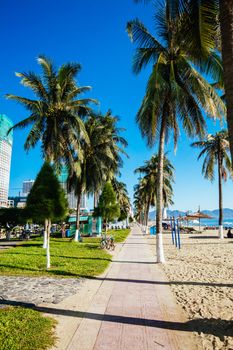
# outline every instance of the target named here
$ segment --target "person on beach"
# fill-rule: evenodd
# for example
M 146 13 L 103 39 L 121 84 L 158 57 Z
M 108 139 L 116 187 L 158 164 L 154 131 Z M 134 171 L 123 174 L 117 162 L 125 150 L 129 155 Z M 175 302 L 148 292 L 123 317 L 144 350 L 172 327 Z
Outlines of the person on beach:
M 229 229 L 227 233 L 227 238 L 233 238 L 233 234 L 231 233 L 231 229 Z

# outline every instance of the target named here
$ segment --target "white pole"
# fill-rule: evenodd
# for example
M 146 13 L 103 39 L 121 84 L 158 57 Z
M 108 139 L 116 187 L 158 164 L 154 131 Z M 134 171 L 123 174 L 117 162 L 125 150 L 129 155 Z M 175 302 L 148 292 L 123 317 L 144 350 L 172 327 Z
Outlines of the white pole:
M 48 224 L 47 228 L 48 226 L 47 237 L 47 241 L 46 256 L 46 265 L 47 269 L 50 269 L 51 265 L 50 264 L 50 236 L 51 222 L 52 221 L 48 220 Z
M 219 225 L 219 237 L 220 239 L 224 239 L 223 229 L 223 225 Z
M 44 231 L 43 242 L 43 248 L 46 249 L 47 247 L 47 233 L 48 225 L 48 221 L 49 220 L 45 219 Z

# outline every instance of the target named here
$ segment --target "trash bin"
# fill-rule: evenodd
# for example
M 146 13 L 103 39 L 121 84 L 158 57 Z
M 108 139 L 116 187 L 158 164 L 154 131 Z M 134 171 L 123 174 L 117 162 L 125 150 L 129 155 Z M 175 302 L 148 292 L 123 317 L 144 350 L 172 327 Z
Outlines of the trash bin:
M 67 238 L 71 237 L 71 233 L 70 229 L 66 229 L 66 236 Z
M 156 235 L 156 226 L 152 226 L 151 228 L 150 226 L 150 235 Z

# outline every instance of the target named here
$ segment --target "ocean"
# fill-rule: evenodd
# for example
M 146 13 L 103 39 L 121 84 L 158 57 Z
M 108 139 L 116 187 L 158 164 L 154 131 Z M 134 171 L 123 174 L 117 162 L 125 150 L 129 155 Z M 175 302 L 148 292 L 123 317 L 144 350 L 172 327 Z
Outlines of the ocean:
M 218 226 L 218 219 L 214 218 L 215 219 L 201 219 L 200 221 L 200 225 L 203 226 Z M 224 219 L 223 222 L 223 226 L 226 227 L 232 227 L 233 229 L 233 218 L 231 219 Z M 199 226 L 199 222 L 196 220 L 192 221 L 189 221 L 189 226 Z

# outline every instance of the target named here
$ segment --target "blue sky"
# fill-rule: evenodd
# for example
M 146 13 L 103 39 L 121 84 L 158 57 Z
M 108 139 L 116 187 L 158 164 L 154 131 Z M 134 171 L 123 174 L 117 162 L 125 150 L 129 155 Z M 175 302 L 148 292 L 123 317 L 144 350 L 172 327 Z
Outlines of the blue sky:
M 134 48 L 127 35 L 125 28 L 128 20 L 139 17 L 151 30 L 153 10 L 149 5 L 135 4 L 133 0 L 123 0 L 117 1 L 101 0 L 97 1 L 93 0 L 22 0 L 18 3 L 14 0 L 2 1 L 0 5 L 1 17 L 1 54 L 0 77 L 0 112 L 8 115 L 14 123 L 19 121 L 27 116 L 27 112 L 20 106 L 4 98 L 5 92 L 23 96 L 32 97 L 30 91 L 21 85 L 14 73 L 31 70 L 39 72 L 39 68 L 36 62 L 36 57 L 40 54 L 44 54 L 52 58 L 58 66 L 67 61 L 75 61 L 81 63 L 82 69 L 78 79 L 79 85 L 91 85 L 93 88 L 90 96 L 100 101 L 100 108 L 103 113 L 110 108 L 114 114 L 121 118 L 119 125 L 127 129 L 124 135 L 130 144 L 127 150 L 130 158 L 125 160 L 121 180 L 126 182 L 131 198 L 133 194 L 133 186 L 138 180 L 133 171 L 154 153 L 158 148 L 148 149 L 135 123 L 135 116 L 145 91 L 146 83 L 150 69 L 146 70 L 136 77 L 132 72 L 131 66 Z M 185 210 L 196 210 L 200 204 L 202 209 L 214 209 L 218 207 L 218 201 L 217 182 L 210 183 L 202 178 L 201 171 L 201 162 L 196 161 L 198 153 L 189 147 L 192 140 L 188 140 L 182 132 L 175 156 L 172 143 L 167 145 L 169 156 L 176 169 L 176 182 L 174 186 L 174 208 Z M 35 177 L 42 163 L 39 147 L 26 154 L 23 147 L 27 133 L 27 129 L 14 132 L 14 141 L 11 172 L 10 193 L 15 195 L 22 186 L 23 180 Z M 224 207 L 232 207 L 233 185 L 230 180 L 224 187 Z M 210 133 L 219 130 L 219 123 L 208 122 Z

